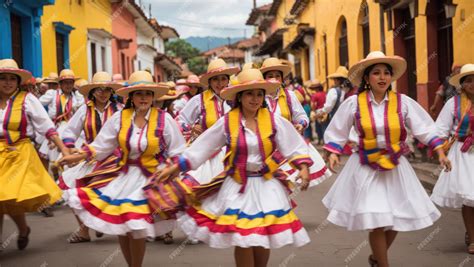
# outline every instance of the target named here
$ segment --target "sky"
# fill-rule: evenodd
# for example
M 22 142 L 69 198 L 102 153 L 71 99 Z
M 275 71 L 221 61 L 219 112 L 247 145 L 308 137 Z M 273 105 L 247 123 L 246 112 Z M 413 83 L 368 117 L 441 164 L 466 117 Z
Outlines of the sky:
M 245 24 L 253 7 L 253 0 L 141 0 L 141 4 L 145 6 L 148 14 L 149 3 L 152 5 L 152 13 L 161 25 L 167 25 L 171 26 L 177 30 L 181 38 L 186 38 L 192 36 L 206 36 L 229 37 L 251 37 L 254 31 L 253 27 L 246 26 Z M 272 0 L 257 0 L 257 7 L 271 2 Z

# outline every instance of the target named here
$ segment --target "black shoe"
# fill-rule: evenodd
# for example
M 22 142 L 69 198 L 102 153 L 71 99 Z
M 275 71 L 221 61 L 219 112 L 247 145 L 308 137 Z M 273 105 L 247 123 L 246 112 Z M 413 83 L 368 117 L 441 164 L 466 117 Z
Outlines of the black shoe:
M 26 236 L 19 236 L 17 242 L 17 247 L 19 250 L 23 250 L 28 246 L 29 240 L 29 235 L 31 231 L 29 226 L 28 228 L 27 226 L 27 232 Z
M 46 207 L 48 208 L 43 208 L 45 209 L 41 210 L 41 212 L 44 216 L 45 217 L 54 217 L 54 214 L 51 207 Z

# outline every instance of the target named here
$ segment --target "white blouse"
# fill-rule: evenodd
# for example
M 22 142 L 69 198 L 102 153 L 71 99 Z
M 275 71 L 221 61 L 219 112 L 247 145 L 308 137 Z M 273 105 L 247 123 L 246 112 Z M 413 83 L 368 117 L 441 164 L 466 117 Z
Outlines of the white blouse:
M 79 108 L 68 122 L 66 127 L 61 135 L 62 139 L 69 139 L 76 140 L 81 134 L 83 130 L 86 117 L 87 109 L 88 105 L 83 105 L 79 107 Z M 105 107 L 103 112 L 100 112 L 96 107 L 95 109 L 99 116 L 101 121 L 103 122 L 106 110 L 111 103 L 109 101 Z M 118 104 L 117 107 L 118 108 L 117 113 L 124 107 Z
M 121 126 L 121 112 L 116 112 L 111 118 L 106 121 L 96 138 L 91 145 L 95 150 L 96 154 L 96 159 L 100 161 L 104 159 L 112 153 L 119 145 L 118 140 L 118 136 Z M 185 148 L 185 141 L 175 121 L 167 112 L 165 115 L 165 124 L 163 132 L 163 136 L 166 146 L 166 152 L 169 157 L 177 156 L 183 152 Z M 148 144 L 147 135 L 148 123 L 141 129 L 134 124 L 133 130 L 130 139 L 130 148 L 129 159 L 137 159 L 146 149 Z M 145 118 L 148 121 L 150 114 L 149 110 Z M 135 118 L 135 112 L 132 117 Z
M 319 114 L 322 113 L 327 113 L 327 114 L 331 113 L 335 106 L 337 101 L 337 89 L 335 88 L 330 88 L 327 94 L 325 103 L 323 107 L 315 111 Z M 341 94 L 339 100 L 339 106 L 341 105 L 344 100 L 345 92 L 344 90 L 340 89 Z
M 353 95 L 344 101 L 340 106 L 325 132 L 324 139 L 326 144 L 333 143 L 343 147 L 348 140 L 358 144 L 360 133 L 356 123 L 355 115 L 357 111 L 358 101 L 358 95 Z M 420 141 L 425 144 L 429 144 L 430 141 L 437 137 L 435 130 L 435 125 L 433 120 L 429 115 L 416 101 L 409 97 L 401 94 L 402 115 L 404 120 L 405 126 L 411 130 L 413 135 Z M 379 103 L 375 102 L 373 94 L 370 92 L 370 101 L 372 106 L 376 129 L 377 146 L 382 149 L 386 147 L 385 139 L 384 116 L 385 109 L 388 99 L 388 95 Z M 357 135 L 350 134 L 351 128 L 354 128 Z
M 288 97 L 290 98 L 292 111 L 291 110 L 292 116 L 292 123 L 295 124 L 301 124 L 306 127 L 309 123 L 309 119 L 303 107 L 296 96 L 294 92 L 292 91 L 287 90 L 288 92 Z M 271 103 L 273 101 L 278 101 L 279 96 L 279 92 L 277 92 L 277 94 L 272 100 L 272 96 L 268 95 L 267 95 L 266 99 L 268 107 L 269 110 L 273 113 L 281 116 L 281 112 L 280 107 L 277 103 L 274 110 Z
M 48 106 L 48 114 L 51 119 L 54 119 L 56 116 L 56 98 L 57 90 L 61 90 L 62 89 L 53 90 L 55 89 L 51 89 L 45 92 L 45 94 L 39 98 L 40 101 L 43 106 Z M 84 104 L 84 98 L 80 93 L 76 91 L 71 93 L 72 99 L 72 112 L 74 113 L 80 106 Z M 63 95 L 62 91 L 60 91 L 60 94 Z
M 208 129 L 195 140 L 190 147 L 189 146 L 181 156 L 188 161 L 191 169 L 196 169 L 214 154 L 221 150 L 222 147 L 226 145 L 227 136 L 225 132 L 225 118 L 220 118 L 213 126 Z M 308 147 L 304 140 L 287 120 L 279 116 L 275 116 L 274 119 L 276 128 L 275 141 L 278 149 L 285 158 L 292 158 L 299 155 L 309 155 Z M 244 127 L 248 153 L 247 157 L 247 170 L 251 172 L 255 172 L 261 169 L 263 162 L 260 152 L 259 146 L 258 137 L 254 132 L 245 126 L 245 121 L 241 121 Z
M 459 121 L 456 117 L 455 110 L 454 111 L 455 105 L 455 97 L 452 97 L 446 102 L 437 118 L 436 123 L 436 133 L 440 138 L 445 139 L 449 138 L 450 136 L 455 134 L 459 123 Z M 461 117 L 462 113 L 465 111 L 461 111 Z
M 202 102 L 201 99 L 201 93 L 191 98 L 180 112 L 177 118 L 179 125 L 184 129 L 189 128 L 204 119 L 202 116 L 201 109 Z M 220 104 L 219 106 L 224 110 L 224 114 L 231 110 L 231 107 L 227 103 L 227 102 L 223 100 L 215 94 L 214 95 L 215 98 L 216 96 Z
M 32 94 L 28 93 L 25 99 L 25 109 L 27 116 L 27 136 L 34 140 L 35 136 L 35 132 L 43 136 L 45 136 L 48 131 L 55 128 L 54 124 L 49 117 L 46 111 L 40 101 Z M 5 119 L 5 112 L 12 103 L 11 100 L 8 100 L 5 109 L 0 109 L 0 138 L 3 138 L 3 128 L 2 126 Z

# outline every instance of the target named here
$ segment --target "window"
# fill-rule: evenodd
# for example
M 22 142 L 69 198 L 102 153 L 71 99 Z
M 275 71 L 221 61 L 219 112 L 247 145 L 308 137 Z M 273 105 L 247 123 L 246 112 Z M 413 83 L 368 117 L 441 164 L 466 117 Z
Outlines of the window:
M 106 51 L 105 47 L 101 46 L 101 58 L 102 71 L 106 71 L 107 70 L 106 61 Z
M 57 66 L 57 71 L 59 72 L 65 68 L 65 64 L 64 59 L 65 61 L 64 54 L 64 35 L 60 34 L 61 33 L 56 32 L 56 48 Z
M 13 58 L 18 64 L 21 69 L 23 64 L 22 44 L 22 40 L 21 17 L 18 16 L 12 13 L 10 15 L 11 21 L 12 45 L 12 52 Z
M 370 52 L 370 37 L 369 18 L 369 13 L 368 4 L 364 2 L 363 5 L 363 9 L 361 10 L 362 14 L 361 23 L 362 30 L 363 46 L 363 53 L 364 59 Z
M 96 45 L 95 43 L 91 43 L 91 58 L 92 70 L 92 74 L 95 74 L 97 71 L 97 63 L 96 59 L 97 61 L 96 54 Z
M 127 77 L 128 77 L 126 70 L 126 62 L 124 53 L 121 53 L 121 70 L 122 76 L 123 76 L 125 80 L 126 78 Z
M 341 31 L 339 39 L 339 65 L 348 67 L 348 61 L 349 63 L 348 56 L 348 45 L 347 30 L 347 26 L 346 21 L 344 18 L 341 24 Z

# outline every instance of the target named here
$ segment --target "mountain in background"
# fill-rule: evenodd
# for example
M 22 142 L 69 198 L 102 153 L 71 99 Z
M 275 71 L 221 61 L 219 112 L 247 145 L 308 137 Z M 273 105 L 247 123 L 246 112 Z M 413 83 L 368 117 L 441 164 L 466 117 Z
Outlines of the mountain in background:
M 215 48 L 220 46 L 229 44 L 229 39 L 224 37 L 215 37 L 209 36 L 205 37 L 189 37 L 184 39 L 194 47 L 198 49 L 202 52 Z M 243 39 L 244 38 L 238 37 L 233 37 L 235 38 L 230 38 L 230 42 L 231 44 Z

